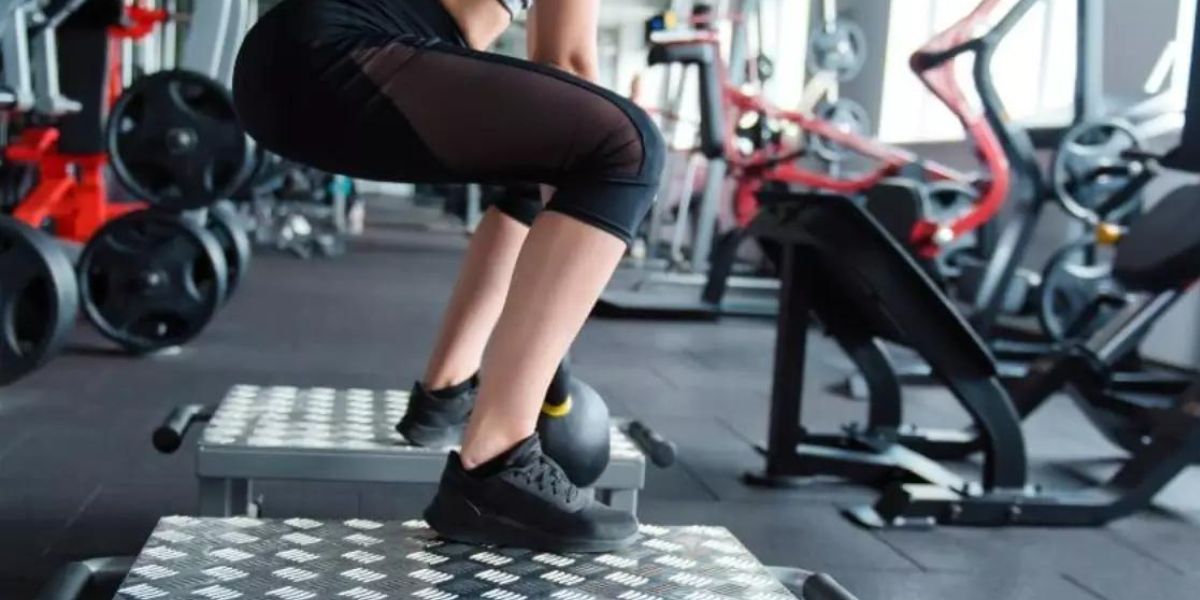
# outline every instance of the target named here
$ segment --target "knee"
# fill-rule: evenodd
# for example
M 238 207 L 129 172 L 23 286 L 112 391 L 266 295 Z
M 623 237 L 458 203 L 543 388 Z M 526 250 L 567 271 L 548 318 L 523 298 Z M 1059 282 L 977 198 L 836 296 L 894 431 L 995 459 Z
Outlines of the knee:
M 617 97 L 613 99 L 614 114 L 609 118 L 595 120 L 599 130 L 595 132 L 597 142 L 587 157 L 588 166 L 584 170 L 599 172 L 608 179 L 640 184 L 656 189 L 660 180 L 665 156 L 665 143 L 659 129 L 649 116 L 641 108 L 625 99 Z
M 665 143 L 657 127 L 645 112 L 627 100 L 613 96 L 611 105 L 612 111 L 604 114 L 609 118 L 581 116 L 583 122 L 591 124 L 592 143 L 577 162 L 547 208 L 570 215 L 619 237 L 627 243 L 631 242 L 657 194 L 665 157 Z
M 635 120 L 636 126 L 642 139 L 643 152 L 645 164 L 643 168 L 647 182 L 654 188 L 658 187 L 664 167 L 666 152 L 666 144 L 660 129 L 643 109 L 630 103 L 630 110 L 635 111 L 637 116 Z

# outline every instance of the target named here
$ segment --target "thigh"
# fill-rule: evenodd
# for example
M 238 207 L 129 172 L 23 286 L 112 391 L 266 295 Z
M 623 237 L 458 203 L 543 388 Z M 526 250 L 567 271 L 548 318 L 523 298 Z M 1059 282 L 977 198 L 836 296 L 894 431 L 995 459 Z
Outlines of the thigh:
M 511 58 L 439 44 L 421 48 L 396 43 L 354 51 L 354 60 L 379 92 L 369 105 L 376 114 L 397 113 L 409 123 L 420 140 L 448 171 L 466 179 L 489 181 L 519 180 L 555 183 L 581 179 L 639 179 L 647 170 L 643 134 L 654 129 L 648 118 L 632 103 L 604 89 L 554 69 Z
M 537 182 L 555 184 L 579 180 L 636 181 L 655 176 L 647 162 L 643 138 L 654 126 L 640 109 L 613 93 L 556 70 L 515 59 L 402 36 L 385 37 L 375 34 L 337 40 L 323 45 L 289 49 L 266 36 L 244 55 L 257 52 L 278 57 L 246 68 L 239 80 L 239 106 L 246 97 L 243 113 L 258 115 L 263 124 L 247 123 L 248 130 L 276 152 L 323 169 L 370 179 L 424 182 Z M 276 96 L 265 103 L 253 96 Z

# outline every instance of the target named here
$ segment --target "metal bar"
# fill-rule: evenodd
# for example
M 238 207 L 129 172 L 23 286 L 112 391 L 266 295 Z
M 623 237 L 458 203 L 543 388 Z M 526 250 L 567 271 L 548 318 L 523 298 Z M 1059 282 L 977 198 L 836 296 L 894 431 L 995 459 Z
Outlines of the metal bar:
M 202 0 L 193 4 L 189 28 L 179 62 L 181 68 L 200 73 L 212 78 L 220 80 L 220 71 L 222 64 L 221 50 L 225 47 L 226 40 L 231 33 L 234 0 Z
M 1128 305 L 1113 317 L 1085 343 L 1085 347 L 1104 363 L 1110 365 L 1118 362 L 1130 352 L 1136 350 L 1146 333 L 1157 321 L 1181 296 L 1182 292 L 1178 290 L 1171 290 Z
M 58 116 L 79 110 L 82 106 L 79 102 L 69 99 L 61 93 L 56 33 L 54 27 L 45 27 L 30 42 L 31 71 L 35 74 L 33 78 L 34 92 L 34 109 L 39 113 L 50 116 Z
M 177 63 L 178 55 L 178 26 L 175 18 L 170 18 L 160 25 L 162 38 L 160 63 L 164 70 L 174 69 Z M 163 7 L 171 17 L 177 14 L 177 0 L 164 0 Z
M 717 223 L 718 211 L 721 200 L 724 196 L 725 181 L 728 165 L 724 159 L 709 159 L 703 191 L 696 223 L 696 231 L 693 239 L 690 271 L 695 272 L 705 272 L 710 255 Z
M 780 293 L 780 303 L 776 332 L 768 441 L 766 456 L 766 476 L 786 475 L 792 460 L 796 455 L 796 446 L 802 437 L 801 419 L 806 365 L 806 346 L 810 320 L 812 280 L 815 261 L 793 244 L 786 244 L 783 249 L 781 271 L 784 275 L 784 283 Z
M 25 111 L 32 107 L 35 100 L 31 70 L 31 62 L 29 53 L 27 11 L 23 6 L 16 6 L 11 12 L 6 21 L 2 36 L 4 79 L 6 86 L 14 93 L 14 110 Z
M 683 262 L 684 254 L 683 250 L 684 236 L 686 231 L 694 193 L 693 184 L 695 176 L 703 157 L 700 153 L 696 152 L 689 155 L 684 177 L 684 184 L 680 190 L 680 197 L 670 244 L 668 260 L 675 263 Z M 707 178 L 705 190 L 707 190 Z
M 1075 97 L 1075 123 L 1099 118 L 1105 113 L 1103 76 L 1104 28 L 1104 3 L 1093 0 L 1077 0 L 1077 55 Z
M 728 166 L 723 159 L 712 159 L 709 163 L 700 209 L 697 220 L 697 229 L 693 244 L 690 269 L 694 272 L 703 272 L 706 268 L 712 248 L 713 237 L 715 232 L 720 202 L 724 196 L 724 187 Z M 728 62 L 728 82 L 730 86 L 737 87 L 743 83 L 746 75 L 745 63 L 747 59 L 748 47 L 747 15 L 757 10 L 757 0 L 734 0 L 732 13 L 739 17 L 732 20 L 730 51 Z
M 231 7 L 228 23 L 223 37 L 219 40 L 220 44 L 213 49 L 218 55 L 218 64 L 215 79 L 231 87 L 236 56 L 244 36 L 248 30 L 251 19 L 249 12 L 249 4 L 247 0 L 234 0 Z

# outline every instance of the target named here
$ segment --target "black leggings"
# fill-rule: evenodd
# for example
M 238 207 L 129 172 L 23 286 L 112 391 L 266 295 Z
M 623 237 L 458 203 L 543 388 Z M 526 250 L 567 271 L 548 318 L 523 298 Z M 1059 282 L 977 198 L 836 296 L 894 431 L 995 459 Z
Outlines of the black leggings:
M 628 243 L 654 198 L 662 169 L 664 146 L 660 133 L 646 114 L 629 100 L 559 70 L 466 48 L 453 21 L 436 0 L 286 0 L 262 18 L 249 33 L 239 54 L 234 77 L 234 94 L 240 120 L 257 142 L 285 158 L 326 170 L 364 179 L 426 183 L 550 184 L 558 190 L 546 207 L 606 231 Z

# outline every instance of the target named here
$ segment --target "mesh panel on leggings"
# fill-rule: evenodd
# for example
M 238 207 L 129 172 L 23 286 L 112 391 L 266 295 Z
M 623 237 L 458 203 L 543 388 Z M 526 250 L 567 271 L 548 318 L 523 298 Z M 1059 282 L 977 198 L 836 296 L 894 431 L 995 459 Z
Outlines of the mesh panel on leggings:
M 258 22 L 242 44 L 234 76 L 235 101 L 244 127 L 262 146 L 286 158 L 332 172 L 373 180 L 439 183 L 546 183 L 558 188 L 547 208 L 594 225 L 628 242 L 654 198 L 662 168 L 664 142 L 649 116 L 629 100 L 556 69 L 404 33 L 387 34 L 368 29 L 316 39 L 295 34 L 306 26 L 289 11 L 274 9 Z
M 643 140 L 630 118 L 612 99 L 610 92 L 532 64 L 499 56 L 460 52 L 442 45 L 430 50 L 395 42 L 380 46 L 355 50 L 351 55 L 382 96 L 408 121 L 429 149 L 447 169 L 477 178 L 510 180 L 515 176 L 543 182 L 640 178 L 643 168 Z

